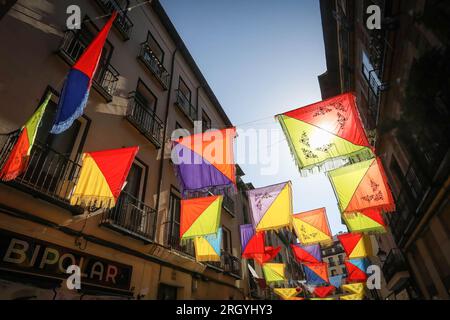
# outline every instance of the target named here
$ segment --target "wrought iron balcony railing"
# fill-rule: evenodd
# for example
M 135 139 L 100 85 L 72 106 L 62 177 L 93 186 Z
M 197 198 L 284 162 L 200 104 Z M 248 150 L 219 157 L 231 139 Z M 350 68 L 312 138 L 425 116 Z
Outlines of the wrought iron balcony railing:
M 197 107 L 191 104 L 188 98 L 186 98 L 184 94 L 179 90 L 177 90 L 177 98 L 176 103 L 179 108 L 183 111 L 190 120 L 194 122 L 198 120 L 198 111 Z
M 396 206 L 397 210 L 396 214 L 390 215 L 389 225 L 398 245 L 401 246 L 407 239 L 421 219 L 427 208 L 427 204 L 439 187 L 437 180 L 442 179 L 448 176 L 449 146 L 448 135 L 444 134 L 442 141 L 430 142 L 421 141 L 426 138 L 421 139 L 413 146 L 420 151 L 420 156 L 411 157 L 410 165 L 403 179 L 398 196 L 396 198 Z M 445 172 L 438 173 L 439 168 L 447 168 Z M 421 146 L 428 146 L 423 148 Z
M 404 271 L 408 271 L 407 270 L 406 262 L 403 255 L 400 250 L 396 249 L 392 249 L 388 255 L 385 262 L 384 263 L 382 269 L 386 282 L 389 283 L 393 278 L 396 273 Z
M 142 240 L 146 243 L 154 242 L 155 238 L 157 219 L 156 210 L 147 205 L 143 202 L 130 195 L 125 192 L 122 192 L 117 202 L 115 207 L 104 212 L 101 222 L 101 225 L 123 234 L 127 235 L 139 240 Z
M 47 146 L 43 145 L 36 141 L 32 148 L 27 167 L 21 175 L 12 181 L 6 183 L 27 193 L 57 205 L 75 214 L 79 214 L 83 213 L 83 209 L 78 206 L 72 206 L 69 201 L 75 185 L 78 179 L 81 167 L 78 163 L 72 160 L 66 155 L 61 154 Z M 0 135 L 0 149 L 0 165 L 3 166 L 18 138 L 19 131 L 8 135 Z
M 131 19 L 127 15 L 128 11 L 123 8 L 118 4 L 116 0 L 96 0 L 97 4 L 100 6 L 104 13 L 108 14 L 114 11 L 118 11 L 118 15 L 114 23 L 114 25 L 121 34 L 124 40 L 129 40 L 130 36 L 132 30 L 134 25 Z
M 222 205 L 224 209 L 228 212 L 233 216 L 235 216 L 235 208 L 234 201 L 229 195 L 225 194 L 224 196 Z
M 117 70 L 110 64 L 101 61 L 93 78 L 93 86 L 108 102 L 112 101 L 112 96 L 116 93 L 117 85 L 120 76 Z M 87 44 L 83 42 L 76 32 L 70 30 L 65 33 L 62 44 L 59 49 L 59 53 L 65 61 L 71 65 L 75 63 L 87 47 Z
M 240 279 L 242 275 L 241 272 L 241 260 L 238 258 L 230 254 L 229 252 L 222 250 L 221 253 L 221 261 L 214 262 L 210 262 L 207 264 L 211 266 L 214 268 L 224 272 L 225 273 Z
M 192 257 L 195 257 L 195 251 L 193 241 L 189 240 L 185 241 L 181 241 L 179 233 L 172 230 L 173 226 L 172 227 L 172 222 L 167 222 L 166 227 L 168 231 L 166 241 L 166 245 L 170 247 L 172 249 L 185 254 Z
M 165 90 L 169 88 L 170 75 L 153 52 L 149 45 L 145 42 L 141 44 L 141 48 L 140 53 L 138 57 L 142 62 L 151 72 Z
M 154 111 L 150 110 L 148 106 L 137 96 L 135 92 L 132 92 L 130 95 L 128 108 L 126 118 L 146 137 L 159 149 L 162 145 L 164 124 L 157 116 Z

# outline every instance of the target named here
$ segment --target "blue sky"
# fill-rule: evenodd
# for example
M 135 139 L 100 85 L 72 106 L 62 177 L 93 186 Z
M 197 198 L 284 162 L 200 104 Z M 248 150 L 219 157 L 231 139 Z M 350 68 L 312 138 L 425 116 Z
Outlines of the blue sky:
M 259 146 L 270 160 L 273 165 L 278 164 L 279 168 L 275 174 L 261 175 L 262 165 L 239 162 L 246 174 L 245 181 L 250 182 L 259 187 L 289 180 L 293 182 L 294 211 L 298 212 L 326 207 L 333 234 L 347 229 L 341 223 L 334 193 L 325 175 L 320 175 L 301 179 L 279 125 L 273 119 L 274 115 L 321 100 L 320 91 L 317 76 L 326 70 L 320 11 L 318 0 L 185 0 L 161 0 L 162 4 L 217 97 L 233 123 L 242 129 L 257 128 L 267 128 L 279 135 L 268 142 L 262 142 Z M 245 142 L 238 138 L 237 145 Z

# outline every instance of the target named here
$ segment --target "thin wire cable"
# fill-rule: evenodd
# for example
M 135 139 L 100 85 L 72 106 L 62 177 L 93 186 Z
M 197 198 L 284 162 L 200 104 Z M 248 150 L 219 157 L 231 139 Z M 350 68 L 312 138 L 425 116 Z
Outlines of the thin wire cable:
M 117 10 L 118 13 L 120 14 L 125 12 L 129 12 L 133 10 L 146 4 L 150 4 L 152 1 L 153 0 L 149 0 L 144 2 L 136 4 L 137 5 L 130 6 L 121 10 Z M 108 17 L 112 16 L 112 12 L 110 13 L 98 16 L 93 18 L 90 18 L 83 20 L 80 24 L 81 27 L 81 23 L 90 22 L 91 22 L 102 19 Z M 76 23 L 75 26 L 78 26 Z

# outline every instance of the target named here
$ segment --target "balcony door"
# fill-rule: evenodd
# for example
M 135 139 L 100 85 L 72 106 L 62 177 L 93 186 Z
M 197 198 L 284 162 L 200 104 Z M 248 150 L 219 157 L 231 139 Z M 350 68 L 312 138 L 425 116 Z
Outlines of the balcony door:
M 47 193 L 50 193 L 67 200 L 74 185 L 79 169 L 78 161 L 80 156 L 78 152 L 81 146 L 85 130 L 87 129 L 88 120 L 84 118 L 80 118 L 75 121 L 70 128 L 60 134 L 56 135 L 50 133 L 57 111 L 57 97 L 54 97 L 48 104 L 36 136 L 36 141 L 32 151 L 29 164 L 27 169 L 23 176 L 23 182 L 35 187 Z
M 75 34 L 75 41 L 71 42 L 67 51 L 74 62 L 79 59 L 84 50 L 92 41 L 99 32 L 99 28 L 91 21 L 89 17 L 85 17 L 80 30 Z M 98 82 L 101 83 L 110 61 L 114 48 L 110 42 L 106 40 L 98 66 L 94 79 Z
M 149 217 L 146 216 L 146 212 L 142 201 L 143 197 L 144 181 L 144 173 L 146 168 L 142 164 L 135 162 L 132 166 L 128 175 L 126 184 L 123 190 L 121 202 L 122 202 L 122 208 L 123 212 L 119 215 L 120 219 L 119 224 L 125 226 L 130 230 L 134 230 L 140 233 L 146 234 Z

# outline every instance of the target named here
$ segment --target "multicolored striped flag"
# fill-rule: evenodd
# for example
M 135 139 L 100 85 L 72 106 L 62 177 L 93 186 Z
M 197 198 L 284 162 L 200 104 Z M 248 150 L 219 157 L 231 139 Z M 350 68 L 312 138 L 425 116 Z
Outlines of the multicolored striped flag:
M 53 94 L 49 93 L 46 98 L 33 115 L 22 128 L 18 138 L 8 157 L 0 171 L 0 180 L 5 181 L 12 181 L 24 172 L 28 165 L 30 153 L 35 141 L 36 135 L 47 106 Z
M 126 148 L 84 153 L 83 156 L 81 172 L 70 200 L 72 205 L 79 205 L 88 207 L 105 208 L 111 208 L 115 206 L 118 198 L 125 184 L 126 179 L 136 155 L 139 151 L 139 147 Z
M 74 121 L 82 115 L 88 99 L 94 75 L 96 71 L 102 54 L 103 48 L 113 23 L 117 16 L 117 12 L 114 12 L 109 20 L 91 43 L 86 49 L 76 63 L 72 67 L 66 79 L 59 102 L 56 116 L 54 124 L 51 130 L 52 134 L 59 134 L 70 128 Z
M 351 162 L 363 161 L 374 157 L 373 150 L 368 140 L 360 119 L 356 104 L 356 98 L 351 92 L 295 110 L 277 116 L 285 134 L 292 153 L 302 175 L 326 171 L 338 168 Z

